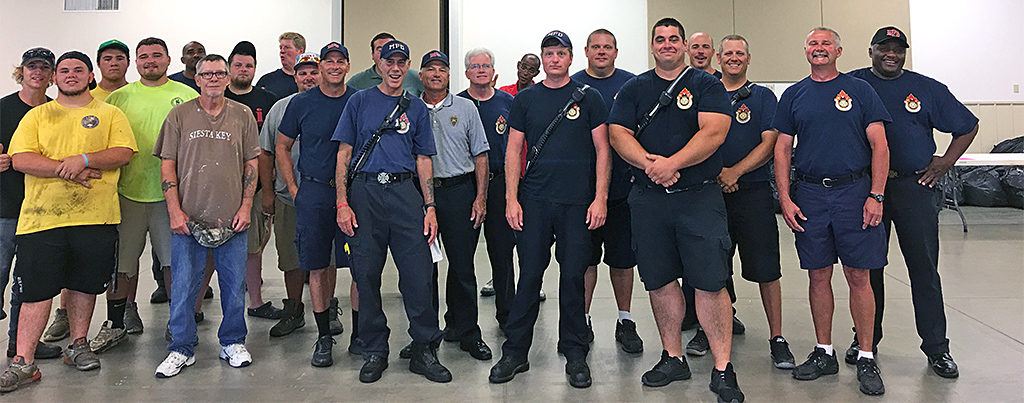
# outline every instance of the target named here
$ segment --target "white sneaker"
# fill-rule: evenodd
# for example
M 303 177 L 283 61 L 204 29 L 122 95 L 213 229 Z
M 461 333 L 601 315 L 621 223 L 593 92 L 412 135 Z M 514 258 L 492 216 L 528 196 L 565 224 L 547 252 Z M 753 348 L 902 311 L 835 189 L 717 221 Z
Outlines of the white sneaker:
M 252 361 L 251 356 L 243 344 L 233 344 L 222 348 L 218 358 L 228 361 L 229 365 L 236 368 L 244 367 L 250 365 Z
M 171 352 L 159 366 L 156 370 L 155 375 L 158 378 L 169 378 L 176 375 L 185 367 L 193 365 L 195 362 L 195 356 L 186 356 L 183 354 L 176 352 Z

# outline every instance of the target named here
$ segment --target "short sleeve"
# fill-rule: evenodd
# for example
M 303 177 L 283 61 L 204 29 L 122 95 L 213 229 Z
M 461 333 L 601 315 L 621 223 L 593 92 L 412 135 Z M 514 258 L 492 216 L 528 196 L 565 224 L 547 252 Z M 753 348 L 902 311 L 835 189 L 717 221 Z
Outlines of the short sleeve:
M 636 94 L 639 82 L 637 77 L 633 77 L 627 81 L 619 91 L 617 96 L 613 102 L 607 120 L 608 124 L 616 124 L 635 131 L 637 122 L 636 114 L 637 108 Z
M 761 124 L 761 132 L 772 130 L 772 123 L 775 115 L 778 102 L 773 92 L 766 88 L 761 88 L 762 92 L 761 101 L 761 111 L 762 115 Z
M 462 109 L 469 118 L 468 134 L 470 150 L 471 154 L 475 156 L 479 155 L 490 150 L 490 148 L 479 113 L 475 110 L 476 109 L 468 106 Z
M 521 93 L 513 98 L 509 114 L 508 125 L 511 128 L 525 133 L 526 129 L 527 110 L 526 106 L 528 102 L 529 93 Z
M 416 155 L 432 156 L 436 154 L 436 149 L 432 129 L 432 125 L 426 108 L 422 101 L 418 100 L 413 102 L 419 102 L 415 108 L 415 121 L 414 126 L 416 129 L 412 139 L 412 153 Z M 413 113 L 413 107 L 410 107 L 409 113 Z
M 177 160 L 177 158 L 181 126 L 179 114 L 177 112 L 181 106 L 180 105 L 171 110 L 163 124 L 153 149 L 153 155 L 162 159 L 173 160 Z
M 342 143 L 348 144 L 354 147 L 355 145 L 357 125 L 356 118 L 361 98 L 358 92 L 347 102 L 333 134 L 331 140 Z
M 242 139 L 243 152 L 246 160 L 256 159 L 260 155 L 261 151 L 259 144 L 259 131 L 257 123 L 251 112 L 246 109 L 247 118 Z
M 930 124 L 935 128 L 943 132 L 951 133 L 954 138 L 968 134 L 978 125 L 979 120 L 969 109 L 957 100 L 953 94 L 949 91 L 947 86 L 937 83 L 933 93 L 937 109 L 929 114 Z
M 119 108 L 112 108 L 110 131 L 108 139 L 108 148 L 121 147 L 129 148 L 138 153 L 138 146 L 129 122 L 124 113 Z
M 281 100 L 276 103 L 272 106 L 265 119 L 264 124 L 260 132 L 260 144 L 262 149 L 267 153 L 274 154 L 276 145 L 276 139 L 280 122 L 283 114 L 288 102 Z
M 590 129 L 592 130 L 603 124 L 605 124 L 608 118 L 608 106 L 605 104 L 603 95 L 596 88 L 591 88 L 587 95 L 588 99 L 586 99 L 590 106 L 589 110 L 590 122 Z
M 6 152 L 11 155 L 23 152 L 32 152 L 42 154 L 38 139 L 38 123 L 36 117 L 37 111 L 30 110 L 21 120 L 14 133 L 10 142 L 10 149 Z
M 293 102 L 291 102 L 285 110 L 277 129 L 281 133 L 290 138 L 295 139 L 299 137 L 299 117 L 302 113 L 298 110 L 302 108 L 301 99 L 296 101 L 293 97 Z
M 793 136 L 797 135 L 795 124 L 793 117 L 792 104 L 794 96 L 794 92 L 790 90 L 794 87 L 790 87 L 782 95 L 777 105 L 772 122 L 772 127 L 776 129 L 780 134 L 785 134 Z
M 702 76 L 704 80 L 701 90 L 700 99 L 697 104 L 697 112 L 703 112 L 718 113 L 728 115 L 732 115 L 731 103 L 724 86 L 719 80 L 710 78 L 714 76 Z
M 862 87 L 863 89 L 864 97 L 862 97 L 865 101 L 862 111 L 865 124 L 865 128 L 870 124 L 876 122 L 891 123 L 892 121 L 891 115 L 889 114 L 877 93 L 870 85 L 864 82 Z

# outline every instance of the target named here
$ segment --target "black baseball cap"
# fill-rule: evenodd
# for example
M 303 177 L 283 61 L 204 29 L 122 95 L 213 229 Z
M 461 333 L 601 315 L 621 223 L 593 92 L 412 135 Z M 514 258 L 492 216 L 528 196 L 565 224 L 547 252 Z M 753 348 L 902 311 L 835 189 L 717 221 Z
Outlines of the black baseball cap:
M 22 58 L 21 66 L 27 66 L 31 61 L 38 60 L 48 64 L 52 69 L 55 65 L 55 55 L 48 49 L 40 47 L 30 49 L 23 53 Z
M 111 49 L 115 49 L 123 52 L 127 58 L 129 55 L 129 50 L 128 46 L 124 43 L 116 39 L 111 39 L 100 44 L 97 53 L 98 60 L 100 56 L 105 50 Z
M 320 52 L 320 59 L 324 59 L 329 52 L 336 51 L 340 52 L 344 56 L 346 60 L 349 60 L 349 52 L 345 46 L 337 42 L 332 41 L 323 47 Z
M 411 56 L 407 45 L 400 41 L 396 40 L 391 40 L 383 45 L 380 56 L 381 59 L 386 59 L 395 54 L 399 54 L 403 55 L 407 59 Z
M 893 26 L 887 26 L 876 31 L 870 43 L 872 46 L 889 40 L 894 40 L 905 48 L 909 48 L 907 37 L 901 30 Z
M 444 53 L 438 50 L 432 50 L 423 56 L 420 67 L 422 68 L 432 61 L 441 61 L 446 67 L 450 67 L 449 61 L 449 57 Z
M 543 39 L 541 44 L 541 48 L 549 46 L 555 46 L 560 45 L 572 49 L 572 44 L 567 34 L 561 31 L 557 30 L 553 30 L 545 35 Z
M 256 50 L 254 44 L 248 41 L 239 41 L 234 47 L 229 55 L 228 59 L 232 59 L 236 55 L 250 56 L 251 57 L 256 58 Z
M 76 59 L 82 61 L 88 68 L 89 72 L 93 72 L 93 65 L 91 60 L 88 55 L 78 51 L 73 51 L 64 52 L 56 61 L 56 64 L 59 65 L 63 61 L 69 59 Z

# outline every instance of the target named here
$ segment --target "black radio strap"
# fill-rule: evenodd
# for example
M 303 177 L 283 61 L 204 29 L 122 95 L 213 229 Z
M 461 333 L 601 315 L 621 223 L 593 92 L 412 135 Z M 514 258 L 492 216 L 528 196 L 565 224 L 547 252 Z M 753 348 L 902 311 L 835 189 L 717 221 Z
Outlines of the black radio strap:
M 537 159 L 547 140 L 555 129 L 565 116 L 573 105 L 582 101 L 587 90 L 590 86 L 585 84 L 573 91 L 570 98 L 564 106 L 548 125 L 536 143 L 530 147 L 523 175 L 525 177 L 531 167 L 533 162 Z
M 661 94 L 658 100 L 648 113 L 644 115 L 638 124 L 637 128 L 634 132 L 634 138 L 639 139 L 642 134 L 653 119 L 664 107 L 669 105 L 675 98 L 676 88 L 681 81 L 682 81 L 692 68 L 691 66 L 686 66 L 684 70 L 670 84 Z
M 403 94 L 399 98 L 394 108 L 391 112 L 382 122 L 379 127 L 372 132 L 369 140 L 365 143 L 357 157 L 354 161 L 346 176 L 346 188 L 350 188 L 352 180 L 357 172 L 364 167 L 368 160 L 370 155 L 380 140 L 383 131 L 390 129 L 395 129 L 395 122 L 408 108 L 411 102 L 411 98 L 408 92 L 403 90 Z
M 751 96 L 753 87 L 754 87 L 755 83 L 747 81 L 749 82 L 737 90 L 734 94 L 731 99 L 731 106 L 735 106 L 735 104 Z

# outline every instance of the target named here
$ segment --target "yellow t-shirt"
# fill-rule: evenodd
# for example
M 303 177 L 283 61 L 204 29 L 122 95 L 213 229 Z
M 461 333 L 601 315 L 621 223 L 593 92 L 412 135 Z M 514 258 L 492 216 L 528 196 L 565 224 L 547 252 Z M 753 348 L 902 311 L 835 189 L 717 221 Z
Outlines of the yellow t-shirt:
M 99 86 L 89 91 L 94 98 L 105 102 L 107 98 L 113 91 L 108 91 Z
M 92 153 L 116 147 L 125 147 L 137 151 L 137 145 L 126 117 L 118 108 L 95 99 L 87 105 L 79 108 L 69 108 L 61 105 L 56 101 L 51 101 L 30 110 L 22 119 L 11 140 L 9 155 L 26 152 L 33 152 L 54 160 L 85 153 Z M 102 171 L 102 178 L 90 180 L 91 189 L 60 178 L 42 178 L 25 174 L 25 196 L 21 209 L 16 234 L 27 234 L 62 227 L 85 225 L 120 224 L 120 214 L 117 190 L 120 169 Z

